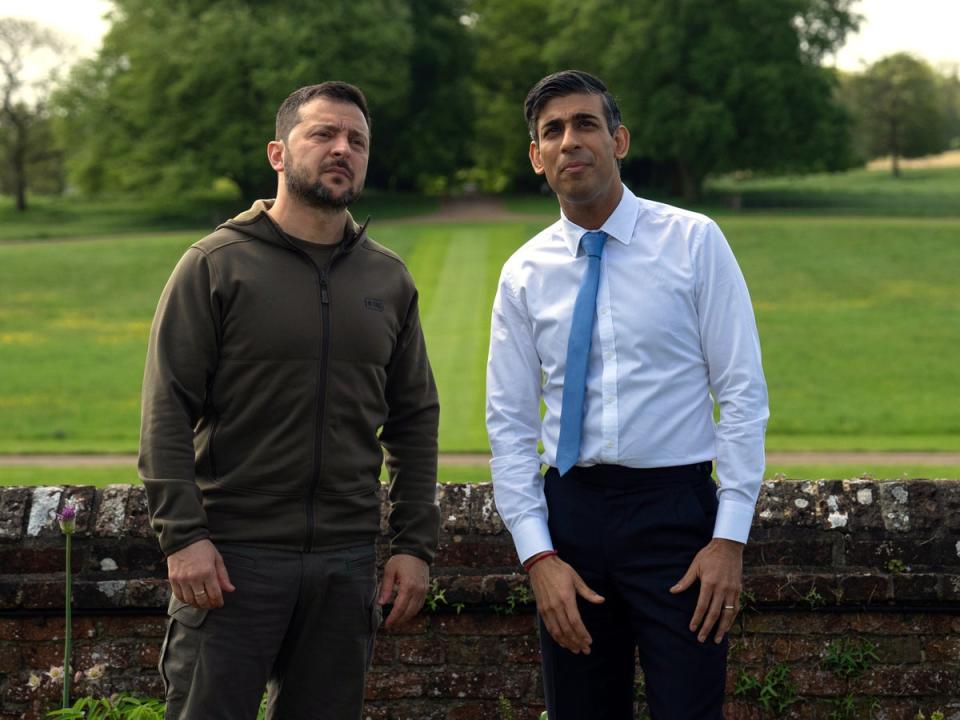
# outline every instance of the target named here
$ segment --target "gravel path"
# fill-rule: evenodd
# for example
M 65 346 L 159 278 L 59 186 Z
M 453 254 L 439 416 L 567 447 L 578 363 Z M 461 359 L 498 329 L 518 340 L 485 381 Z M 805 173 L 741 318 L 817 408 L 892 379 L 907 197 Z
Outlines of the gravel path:
M 768 452 L 766 457 L 768 465 L 817 465 L 821 464 L 838 465 L 913 465 L 917 466 L 944 465 L 960 465 L 960 452 Z M 137 457 L 132 454 L 11 454 L 0 456 L 0 467 L 46 466 L 51 467 L 135 467 Z M 465 466 L 486 464 L 490 458 L 486 453 L 442 453 L 439 458 L 440 464 Z

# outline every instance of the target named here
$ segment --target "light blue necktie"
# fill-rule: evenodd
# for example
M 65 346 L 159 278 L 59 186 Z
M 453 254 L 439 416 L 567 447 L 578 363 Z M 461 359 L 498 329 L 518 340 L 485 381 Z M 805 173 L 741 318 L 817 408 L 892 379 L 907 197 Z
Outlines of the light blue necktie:
M 588 264 L 575 302 L 567 350 L 562 397 L 561 419 L 556 461 L 560 476 L 564 475 L 579 461 L 587 371 L 596 307 L 596 298 L 598 289 L 602 254 L 607 235 L 604 231 L 592 231 L 582 235 L 581 245 L 588 259 Z

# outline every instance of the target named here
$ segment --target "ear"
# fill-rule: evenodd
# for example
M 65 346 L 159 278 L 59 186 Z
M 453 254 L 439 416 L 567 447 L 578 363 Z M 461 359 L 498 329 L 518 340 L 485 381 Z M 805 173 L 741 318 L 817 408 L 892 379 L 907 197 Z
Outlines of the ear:
M 614 143 L 614 154 L 617 160 L 621 160 L 627 155 L 630 144 L 630 135 L 628 130 L 625 126 L 621 125 L 614 131 L 613 137 Z
M 543 175 L 545 171 L 539 148 L 536 142 L 531 141 L 529 151 L 529 158 L 534 171 L 537 175 Z
M 283 141 L 274 140 L 267 143 L 267 153 L 268 161 L 272 168 L 278 173 L 284 171 L 284 161 L 283 163 L 284 148 Z

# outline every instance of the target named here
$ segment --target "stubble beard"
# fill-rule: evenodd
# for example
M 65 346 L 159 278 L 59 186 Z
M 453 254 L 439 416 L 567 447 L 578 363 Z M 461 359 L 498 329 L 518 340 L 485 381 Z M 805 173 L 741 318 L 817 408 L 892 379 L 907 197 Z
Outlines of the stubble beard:
M 284 181 L 287 192 L 295 199 L 307 205 L 318 209 L 339 211 L 344 209 L 358 199 L 363 189 L 363 185 L 356 189 L 351 185 L 339 195 L 335 195 L 321 180 L 311 181 L 306 172 L 299 166 L 288 166 L 284 173 Z

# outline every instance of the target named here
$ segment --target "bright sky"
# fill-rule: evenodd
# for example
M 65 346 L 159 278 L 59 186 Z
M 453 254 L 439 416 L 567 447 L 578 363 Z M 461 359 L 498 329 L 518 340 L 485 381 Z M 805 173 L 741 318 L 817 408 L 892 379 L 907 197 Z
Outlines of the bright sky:
M 917 54 L 935 65 L 943 63 L 960 63 L 960 0 L 859 0 L 856 8 L 865 18 L 859 33 L 850 37 L 835 59 L 838 67 L 848 70 L 855 70 L 888 54 L 904 50 Z M 108 27 L 102 16 L 111 8 L 110 0 L 0 0 L 0 17 L 11 16 L 33 19 L 61 31 L 74 46 L 80 55 L 90 55 L 95 51 Z

